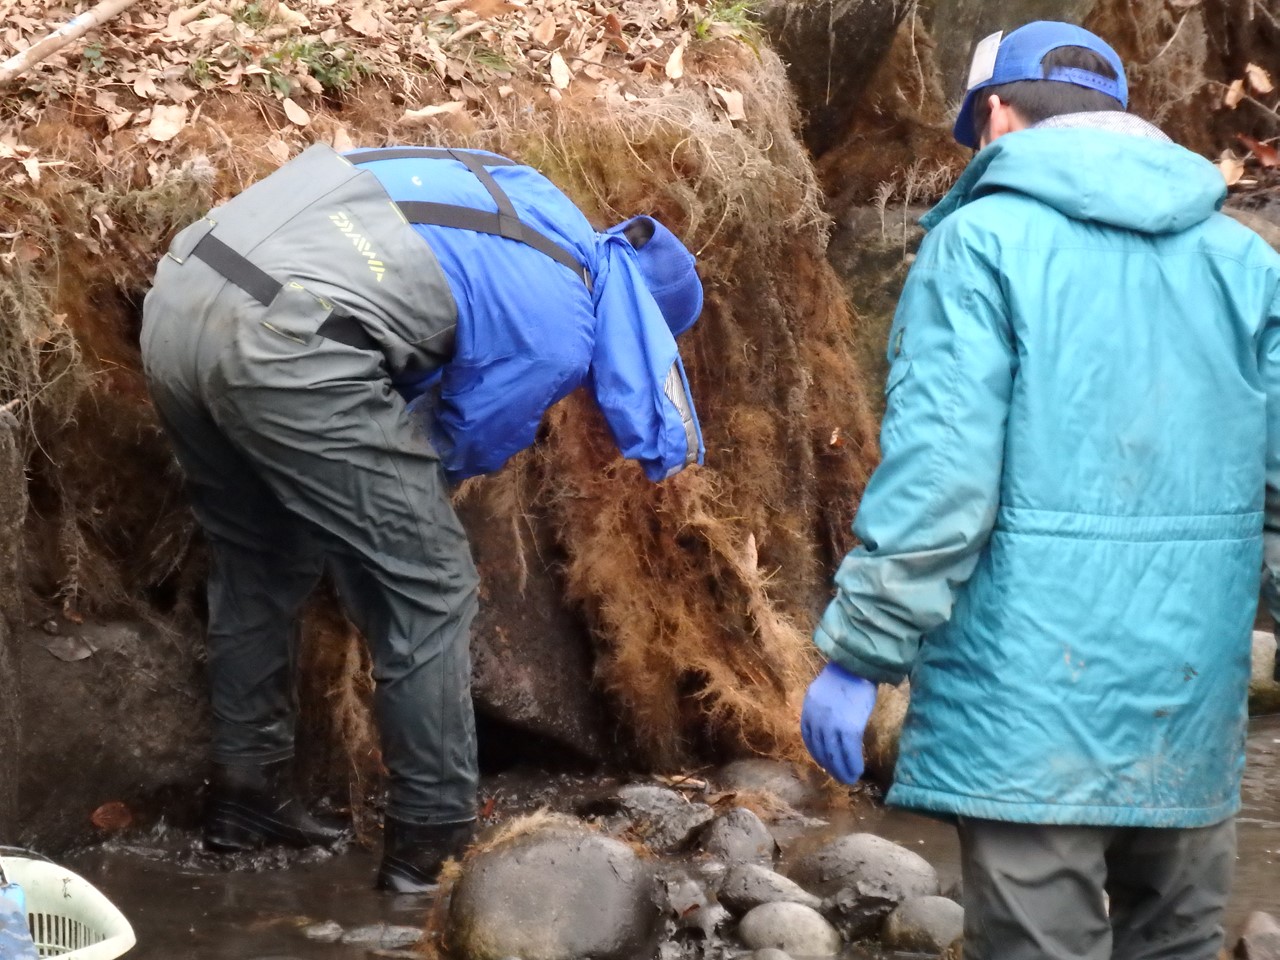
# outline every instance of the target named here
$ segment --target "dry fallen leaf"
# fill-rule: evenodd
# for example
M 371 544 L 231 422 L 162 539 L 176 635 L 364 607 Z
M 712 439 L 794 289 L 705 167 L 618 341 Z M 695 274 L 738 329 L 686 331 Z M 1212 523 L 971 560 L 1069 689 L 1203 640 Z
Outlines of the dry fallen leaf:
M 1223 101 L 1224 106 L 1231 109 L 1235 109 L 1245 96 L 1244 85 L 1244 79 L 1237 79 L 1229 87 Z
M 1268 94 L 1274 91 L 1274 85 L 1268 72 L 1257 64 L 1249 63 L 1246 67 L 1246 76 L 1252 89 L 1259 94 Z
M 429 106 L 416 110 L 406 110 L 397 122 L 405 124 L 419 123 L 436 116 L 461 112 L 466 107 L 462 101 L 453 101 Z
M 40 179 L 40 168 L 39 161 L 32 157 L 30 157 L 20 161 L 32 183 L 38 183 Z
M 1280 152 L 1277 148 L 1246 134 L 1237 134 L 1237 139 L 1248 149 L 1252 152 L 1263 168 L 1280 167 Z
M 664 69 L 667 77 L 672 80 L 677 80 L 684 76 L 684 65 L 683 61 L 685 49 L 688 39 L 687 35 L 681 39 L 667 61 Z
M 560 52 L 555 52 L 550 59 L 550 73 L 552 81 L 558 89 L 564 89 L 568 87 L 572 78 L 572 74 L 566 62 Z
M 299 126 L 307 126 L 310 122 L 310 117 L 307 111 L 290 98 L 286 97 L 283 101 L 283 107 L 287 118 L 293 123 Z
M 739 91 L 713 88 L 726 109 L 728 120 L 737 121 L 746 119 L 743 94 Z
M 549 45 L 555 37 L 557 26 L 554 16 L 546 15 L 534 28 L 531 35 L 532 39 L 537 43 L 543 46 Z
M 272 138 L 267 145 L 267 149 L 271 156 L 279 163 L 285 163 L 290 157 L 291 152 L 288 144 L 278 138 Z
M 366 7 L 362 5 L 356 8 L 347 18 L 347 25 L 354 31 L 366 37 L 375 38 L 381 36 L 383 32 L 382 24 L 374 14 Z
M 342 125 L 338 125 L 334 130 L 331 143 L 335 151 L 341 153 L 349 151 L 355 148 L 355 146 L 346 127 Z
M 1244 173 L 1245 167 L 1244 162 L 1230 155 L 1224 155 L 1216 164 L 1228 186 L 1232 186 L 1239 182 Z
M 148 128 L 148 137 L 152 140 L 160 142 L 166 142 L 173 139 L 185 127 L 189 113 L 187 106 L 180 104 L 158 104 L 152 108 L 150 122 Z
M 658 15 L 661 20 L 668 24 L 675 23 L 679 15 L 679 5 L 677 0 L 662 0 L 659 10 Z

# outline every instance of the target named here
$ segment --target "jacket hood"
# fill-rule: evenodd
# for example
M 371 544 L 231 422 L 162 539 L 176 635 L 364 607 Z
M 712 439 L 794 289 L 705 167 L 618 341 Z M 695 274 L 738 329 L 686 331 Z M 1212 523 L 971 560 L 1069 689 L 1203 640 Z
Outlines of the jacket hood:
M 1178 233 L 1207 219 L 1220 208 L 1227 194 L 1224 178 L 1213 164 L 1198 155 L 1171 142 L 1099 129 L 1042 127 L 1027 129 L 1003 136 L 977 154 L 949 193 L 920 222 L 928 229 L 965 204 L 997 191 L 1012 191 L 1035 198 L 1071 218 L 1153 234 Z

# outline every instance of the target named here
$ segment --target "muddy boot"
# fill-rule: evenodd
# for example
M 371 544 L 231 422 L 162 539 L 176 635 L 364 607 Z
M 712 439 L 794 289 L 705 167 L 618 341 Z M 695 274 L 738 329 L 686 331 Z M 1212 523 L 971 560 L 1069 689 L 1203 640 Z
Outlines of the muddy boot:
M 438 873 L 445 860 L 461 854 L 472 838 L 475 828 L 475 820 L 441 824 L 416 824 L 398 820 L 388 815 L 384 824 L 384 852 L 376 883 L 377 889 L 403 893 L 419 893 L 429 891 L 437 882 Z
M 335 817 L 316 818 L 306 811 L 290 783 L 291 760 L 287 759 L 263 764 L 214 764 L 212 780 L 205 813 L 204 842 L 206 848 L 218 852 L 234 852 L 252 850 L 268 844 L 281 844 L 293 847 L 330 846 L 349 835 L 347 823 Z

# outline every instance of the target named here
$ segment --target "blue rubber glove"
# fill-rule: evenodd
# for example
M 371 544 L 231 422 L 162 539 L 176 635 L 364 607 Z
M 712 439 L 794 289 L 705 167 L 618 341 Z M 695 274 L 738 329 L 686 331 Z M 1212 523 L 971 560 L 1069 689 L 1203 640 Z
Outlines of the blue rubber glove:
M 877 686 L 869 681 L 850 673 L 834 663 L 829 663 L 808 688 L 801 715 L 801 733 L 806 746 L 813 759 L 837 780 L 850 785 L 857 782 L 864 770 L 863 741 L 865 729 L 875 703 Z

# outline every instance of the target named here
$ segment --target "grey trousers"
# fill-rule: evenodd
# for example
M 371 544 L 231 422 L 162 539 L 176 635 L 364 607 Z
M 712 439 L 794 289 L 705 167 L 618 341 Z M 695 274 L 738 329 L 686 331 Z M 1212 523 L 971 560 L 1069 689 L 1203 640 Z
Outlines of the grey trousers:
M 470 696 L 469 628 L 477 607 L 478 579 L 464 532 L 451 506 L 440 460 L 392 390 L 379 356 L 313 335 L 328 309 L 300 288 L 288 287 L 266 309 L 199 262 L 164 259 L 144 308 L 143 361 L 155 406 L 186 475 L 192 505 L 210 550 L 208 660 L 214 720 L 213 757 L 220 763 L 261 763 L 290 756 L 294 748 L 296 614 L 328 566 L 346 610 L 369 643 L 376 681 L 375 708 L 389 780 L 388 813 L 411 823 L 446 823 L 474 817 L 477 772 L 474 718 Z
M 1028 825 L 965 818 L 959 821 L 965 914 L 964 960 L 1215 960 L 1223 942 L 1223 912 L 1228 898 L 1236 854 L 1234 819 L 1201 829 L 1110 828 Z

